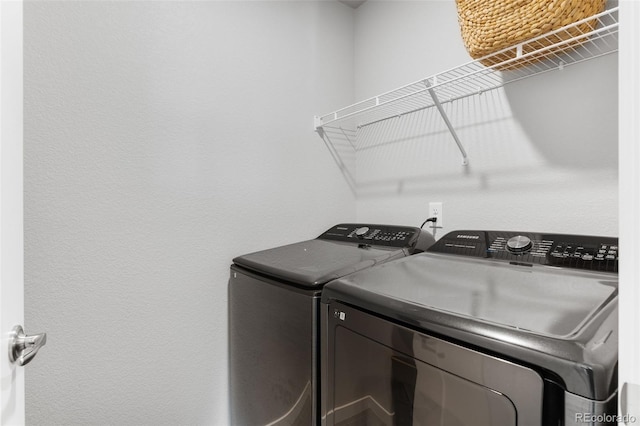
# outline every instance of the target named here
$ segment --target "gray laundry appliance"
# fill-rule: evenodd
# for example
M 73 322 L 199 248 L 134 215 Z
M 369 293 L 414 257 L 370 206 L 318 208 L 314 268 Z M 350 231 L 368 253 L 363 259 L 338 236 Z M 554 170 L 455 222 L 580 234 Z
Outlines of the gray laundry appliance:
M 319 363 L 319 305 L 322 288 L 327 282 L 370 267 L 426 250 L 434 241 L 433 237 L 419 228 L 402 226 L 354 224 L 338 224 L 314 239 L 252 253 L 235 258 L 231 267 L 229 285 L 229 341 L 230 419 L 232 425 L 318 425 L 319 388 L 318 375 Z
M 618 247 L 617 238 L 536 233 L 464 230 L 446 234 L 426 252 L 343 277 L 325 286 L 321 305 L 322 337 L 322 390 L 321 417 L 325 425 L 529 426 L 614 424 L 617 419 L 618 291 Z

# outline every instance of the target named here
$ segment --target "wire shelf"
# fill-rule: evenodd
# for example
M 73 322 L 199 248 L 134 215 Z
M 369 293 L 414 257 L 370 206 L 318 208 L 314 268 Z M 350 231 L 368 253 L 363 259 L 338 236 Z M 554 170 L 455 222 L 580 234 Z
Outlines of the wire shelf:
M 506 84 L 612 53 L 618 51 L 618 6 L 601 13 L 505 49 L 498 52 L 354 104 L 327 114 L 315 117 L 315 129 L 324 138 L 328 131 L 349 132 L 349 136 L 345 140 L 357 150 L 358 131 L 364 127 L 389 119 L 406 115 L 436 106 L 447 124 L 448 120 L 440 104 L 454 101 L 502 87 Z M 453 129 L 449 128 L 463 155 L 463 163 L 467 164 L 466 155 Z M 595 20 L 595 25 L 590 25 L 591 31 L 580 31 L 580 25 Z M 488 60 L 496 65 L 487 67 L 480 62 Z

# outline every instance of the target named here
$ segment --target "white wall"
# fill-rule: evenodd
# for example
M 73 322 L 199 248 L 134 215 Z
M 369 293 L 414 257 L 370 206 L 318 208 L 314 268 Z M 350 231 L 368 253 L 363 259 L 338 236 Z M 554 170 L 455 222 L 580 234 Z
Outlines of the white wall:
M 640 264 L 636 261 L 640 256 L 640 194 L 640 150 L 638 144 L 640 137 L 640 126 L 637 118 L 640 113 L 640 53 L 640 4 L 634 1 L 620 1 L 620 60 L 619 73 L 621 89 L 619 101 L 620 115 L 619 119 L 620 129 L 620 227 L 622 231 L 620 237 L 620 248 L 625 255 L 620 263 L 619 310 L 619 366 L 618 383 L 619 389 L 618 408 L 621 415 L 640 417 L 640 366 L 638 362 L 640 355 L 640 289 L 637 284 L 640 280 Z
M 49 342 L 27 371 L 27 421 L 32 424 L 223 424 L 227 422 L 226 286 L 229 261 L 238 254 L 312 237 L 336 222 L 352 220 L 420 225 L 429 201 L 445 201 L 445 231 L 463 228 L 517 229 L 617 235 L 617 58 L 613 56 L 546 75 L 446 107 L 470 156 L 470 167 L 462 168 L 459 154 L 433 110 L 411 124 L 431 135 L 429 140 L 395 144 L 371 152 L 358 163 L 359 194 L 356 201 L 320 138 L 312 132 L 312 117 L 469 61 L 459 36 L 454 1 L 369 1 L 355 11 L 335 2 L 26 2 L 25 7 L 25 293 L 27 330 L 49 332 Z
M 27 371 L 27 423 L 32 424 L 227 424 L 227 279 L 230 260 L 238 254 L 314 237 L 334 223 L 355 220 L 355 200 L 320 138 L 313 131 L 312 115 L 353 101 L 353 10 L 336 2 L 29 2 L 25 3 L 25 265 L 26 330 L 48 332 L 48 343 Z
M 358 194 L 358 221 L 421 224 L 426 217 L 429 201 L 444 201 L 444 227 L 436 236 L 455 229 L 493 229 L 618 235 L 617 126 L 617 58 L 615 54 L 506 86 L 502 89 L 444 106 L 467 151 L 470 163 L 468 167 L 461 166 L 461 156 L 434 108 L 405 121 L 408 134 L 397 134 L 382 125 L 379 132 L 400 141 L 364 152 L 357 164 Z M 471 61 L 460 38 L 454 0 L 425 1 L 369 1 L 357 9 L 355 47 L 355 96 L 359 101 Z

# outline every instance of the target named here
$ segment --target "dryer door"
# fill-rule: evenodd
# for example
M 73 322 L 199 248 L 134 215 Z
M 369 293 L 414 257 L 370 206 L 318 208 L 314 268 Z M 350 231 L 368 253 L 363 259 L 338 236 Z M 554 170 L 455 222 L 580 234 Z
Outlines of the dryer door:
M 328 326 L 325 337 L 327 342 L 323 350 L 325 373 L 323 388 L 323 417 L 327 425 L 414 425 L 445 426 L 541 425 L 544 381 L 536 372 L 528 368 L 420 333 L 338 303 L 322 306 Z

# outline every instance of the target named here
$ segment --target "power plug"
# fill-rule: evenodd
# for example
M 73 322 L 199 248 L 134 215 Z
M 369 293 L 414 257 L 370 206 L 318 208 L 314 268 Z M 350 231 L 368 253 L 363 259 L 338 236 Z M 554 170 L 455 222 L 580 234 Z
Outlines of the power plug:
M 434 217 L 438 220 L 434 223 L 432 223 L 431 227 L 439 228 L 443 228 L 443 202 L 429 202 L 429 212 L 428 217 Z

